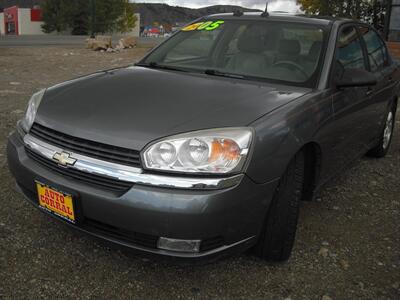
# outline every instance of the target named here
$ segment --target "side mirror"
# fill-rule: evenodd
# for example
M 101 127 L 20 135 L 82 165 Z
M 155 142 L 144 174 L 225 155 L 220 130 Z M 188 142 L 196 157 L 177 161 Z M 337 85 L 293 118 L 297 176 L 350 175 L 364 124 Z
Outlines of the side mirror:
M 343 74 L 342 78 L 337 80 L 335 85 L 339 88 L 352 87 L 360 87 L 373 86 L 377 84 L 377 80 L 376 76 L 372 73 L 362 69 L 348 69 L 343 72 Z

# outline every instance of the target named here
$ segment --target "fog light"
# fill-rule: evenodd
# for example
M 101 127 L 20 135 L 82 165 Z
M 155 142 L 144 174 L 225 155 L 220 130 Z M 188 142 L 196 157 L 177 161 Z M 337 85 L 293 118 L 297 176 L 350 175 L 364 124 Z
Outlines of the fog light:
M 201 240 L 190 240 L 172 239 L 168 238 L 160 237 L 158 241 L 157 247 L 160 249 L 172 251 L 183 252 L 187 252 L 196 253 L 200 251 L 200 246 Z

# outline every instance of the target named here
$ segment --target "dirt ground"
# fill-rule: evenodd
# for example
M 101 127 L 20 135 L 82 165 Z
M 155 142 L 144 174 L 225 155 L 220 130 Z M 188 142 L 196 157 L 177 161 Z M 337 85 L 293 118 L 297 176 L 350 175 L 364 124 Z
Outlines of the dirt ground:
M 40 89 L 64 80 L 104 68 L 121 66 L 134 62 L 148 50 L 142 48 L 125 51 L 119 54 L 97 53 L 82 49 L 59 48 L 0 48 L 0 277 L 0 298 L 8 299 L 65 298 L 88 298 L 157 299 L 186 298 L 191 299 L 226 299 L 230 298 L 255 299 L 400 299 L 400 123 L 389 156 L 380 160 L 364 158 L 327 187 L 315 202 L 303 204 L 297 237 L 292 258 L 287 263 L 271 265 L 248 254 L 237 256 L 207 265 L 195 266 L 181 266 L 169 261 L 148 259 L 138 256 L 127 249 L 111 245 L 75 231 L 43 215 L 29 204 L 15 191 L 13 179 L 8 171 L 6 159 L 6 141 L 16 122 L 23 115 L 26 104 L 31 94 Z

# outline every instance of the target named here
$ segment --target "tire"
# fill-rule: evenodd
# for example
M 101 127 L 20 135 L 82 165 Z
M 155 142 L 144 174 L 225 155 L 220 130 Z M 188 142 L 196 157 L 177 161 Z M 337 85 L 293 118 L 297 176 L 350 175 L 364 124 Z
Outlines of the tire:
M 382 158 L 386 156 L 389 150 L 390 146 L 393 136 L 395 124 L 396 107 L 394 104 L 391 109 L 387 114 L 384 128 L 383 129 L 380 136 L 379 142 L 375 147 L 368 151 L 367 156 L 379 158 Z
M 257 244 L 254 249 L 255 254 L 259 257 L 265 260 L 280 262 L 288 260 L 291 254 L 295 238 L 297 227 L 299 213 L 299 209 L 301 201 L 305 174 L 305 157 L 304 152 L 299 152 L 291 161 L 285 173 L 280 180 L 271 204 L 269 208 L 262 232 L 260 236 Z

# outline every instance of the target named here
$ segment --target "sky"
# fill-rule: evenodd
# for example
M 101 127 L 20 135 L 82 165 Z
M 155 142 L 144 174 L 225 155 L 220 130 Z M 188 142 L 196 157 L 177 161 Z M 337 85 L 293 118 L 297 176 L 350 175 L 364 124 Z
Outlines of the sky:
M 187 7 L 196 8 L 214 5 L 220 4 L 227 5 L 237 5 L 249 8 L 255 8 L 265 10 L 266 0 L 138 0 L 136 2 L 160 3 L 164 3 L 175 6 L 180 6 Z M 296 4 L 296 0 L 269 0 L 269 11 L 282 11 L 293 12 L 298 10 L 298 6 Z

